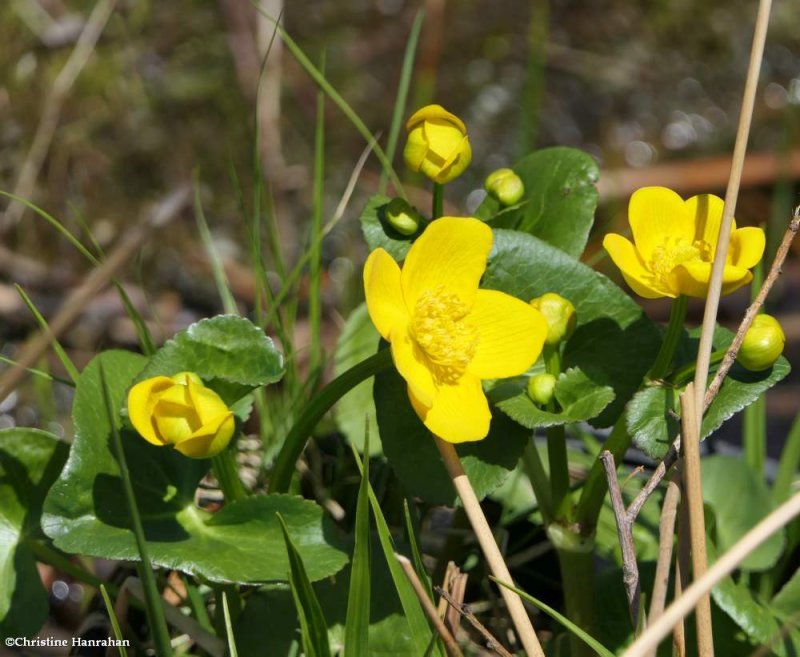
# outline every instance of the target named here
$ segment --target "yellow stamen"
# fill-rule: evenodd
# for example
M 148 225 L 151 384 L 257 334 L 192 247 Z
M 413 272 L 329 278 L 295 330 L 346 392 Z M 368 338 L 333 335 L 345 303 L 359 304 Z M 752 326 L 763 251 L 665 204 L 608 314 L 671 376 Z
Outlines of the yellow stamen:
M 677 267 L 687 262 L 695 261 L 710 262 L 712 257 L 711 246 L 703 240 L 695 240 L 691 242 L 684 238 L 672 238 L 665 240 L 664 244 L 654 248 L 648 267 L 656 283 L 666 288 L 669 287 L 668 278 L 671 272 Z

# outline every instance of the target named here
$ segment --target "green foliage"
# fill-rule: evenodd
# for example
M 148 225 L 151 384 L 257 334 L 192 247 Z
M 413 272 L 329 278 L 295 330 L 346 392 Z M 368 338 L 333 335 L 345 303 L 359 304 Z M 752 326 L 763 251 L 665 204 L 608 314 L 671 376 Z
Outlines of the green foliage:
M 356 386 L 341 398 L 334 409 L 337 426 L 350 442 L 363 452 L 365 441 L 365 430 L 372 436 L 378 436 L 378 429 L 372 391 L 373 380 L 369 379 Z M 336 347 L 334 366 L 334 374 L 338 376 L 376 352 L 380 337 L 370 319 L 365 304 L 361 304 L 354 310 L 346 321 Z M 370 456 L 381 454 L 381 442 L 375 439 L 370 442 Z
M 614 390 L 609 386 L 598 386 L 579 369 L 572 368 L 561 374 L 557 379 L 554 396 L 561 410 L 552 412 L 543 409 L 533 401 L 527 392 L 527 379 L 523 377 L 504 380 L 491 390 L 490 399 L 506 414 L 520 424 L 529 428 L 545 427 L 590 420 L 595 417 L 614 400 Z
M 374 390 L 377 417 L 384 454 L 405 488 L 407 494 L 420 497 L 430 504 L 452 504 L 456 497 L 452 482 L 445 468 L 433 437 L 413 410 L 409 402 L 405 382 L 396 371 L 390 370 L 376 376 Z M 499 485 L 516 465 L 528 439 L 528 431 L 499 413 L 494 412 L 488 437 L 480 441 L 461 444 L 457 447 L 463 466 L 480 500 Z
M 392 227 L 386 219 L 386 208 L 391 200 L 388 196 L 373 195 L 368 201 L 360 217 L 361 229 L 366 242 L 370 250 L 382 248 L 399 261 L 404 259 L 413 241 L 423 232 L 425 224 L 421 224 L 417 233 L 410 235 L 404 235 Z
M 38 632 L 48 616 L 48 593 L 42 585 L 36 566 L 36 560 L 26 542 L 41 538 L 40 517 L 45 496 L 61 470 L 67 457 L 67 446 L 50 433 L 28 428 L 12 428 L 0 430 L 0 583 L 0 636 L 32 636 Z
M 554 147 L 533 152 L 515 164 L 513 170 L 523 181 L 525 188 L 523 199 L 516 206 L 501 211 L 498 202 L 492 197 L 487 197 L 476 212 L 476 216 L 491 222 L 492 227 L 514 229 L 530 234 L 576 258 L 580 257 L 585 247 L 594 218 L 598 195 L 595 185 L 599 176 L 599 169 L 593 158 L 583 151 L 564 147 Z
M 483 281 L 483 287 L 504 291 L 526 301 L 548 292 L 556 292 L 576 306 L 577 327 L 565 346 L 562 361 L 564 371 L 573 368 L 583 373 L 586 379 L 582 394 L 608 394 L 598 391 L 590 393 L 589 382 L 597 389 L 613 388 L 614 399 L 590 422 L 596 427 L 610 426 L 622 412 L 625 404 L 639 387 L 658 350 L 659 338 L 655 327 L 632 299 L 608 279 L 556 248 L 534 237 L 514 231 L 496 230 L 494 245 Z
M 123 429 L 121 436 L 152 562 L 157 565 L 199 575 L 213 581 L 256 582 L 284 579 L 288 570 L 288 559 L 274 514 L 281 513 L 308 564 L 310 578 L 317 579 L 334 574 L 347 560 L 319 506 L 299 497 L 280 495 L 252 497 L 229 504 L 213 515 L 193 505 L 196 486 L 208 469 L 210 461 L 189 459 L 168 448 L 152 446 L 132 431 Z M 118 464 L 110 445 L 110 424 L 101 400 L 100 368 L 102 364 L 113 410 L 118 414 L 127 390 L 147 360 L 129 352 L 107 351 L 95 358 L 85 369 L 78 382 L 73 409 L 75 436 L 67 465 L 45 500 L 42 525 L 57 547 L 65 551 L 112 559 L 136 560 L 138 556 L 121 483 Z
M 247 319 L 233 315 L 222 315 L 199 321 L 177 334 L 158 351 L 139 375 L 137 381 L 158 375 L 170 375 L 183 371 L 195 372 L 230 405 L 255 388 L 279 381 L 283 374 L 283 358 L 270 338 Z
M 649 386 L 638 392 L 626 409 L 626 422 L 628 430 L 637 446 L 654 459 L 662 458 L 680 430 L 680 408 L 679 397 L 682 390 L 666 384 Z M 786 376 L 790 370 L 788 362 L 781 356 L 770 369 L 759 372 L 751 372 L 735 363 L 703 419 L 702 428 L 702 438 L 707 437 L 722 425 L 725 421 L 757 399 L 760 395 Z M 699 329 L 693 329 L 682 341 L 676 360 L 676 370 L 686 363 L 693 362 L 696 357 Z M 714 337 L 714 349 L 726 349 L 733 340 L 734 333 L 717 326 Z

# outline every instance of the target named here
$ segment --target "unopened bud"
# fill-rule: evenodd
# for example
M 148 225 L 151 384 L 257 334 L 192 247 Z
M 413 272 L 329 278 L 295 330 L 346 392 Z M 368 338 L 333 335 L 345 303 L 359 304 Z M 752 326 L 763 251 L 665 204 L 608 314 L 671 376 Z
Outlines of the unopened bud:
M 544 373 L 533 376 L 529 379 L 527 387 L 528 394 L 534 402 L 541 406 L 545 406 L 552 400 L 556 384 L 556 377 L 550 374 Z
M 770 368 L 781 355 L 785 344 L 785 335 L 779 323 L 773 316 L 765 314 L 758 314 L 754 320 L 752 325 L 745 335 L 736 360 L 745 368 L 752 371 L 760 371 Z
M 491 173 L 486 179 L 484 185 L 487 192 L 505 206 L 510 206 L 519 202 L 522 198 L 524 194 L 524 185 L 520 177 L 511 168 L 501 168 Z
M 414 234 L 418 231 L 422 217 L 418 211 L 402 198 L 398 197 L 391 200 L 386 207 L 386 219 L 390 226 L 402 235 L 409 236 Z
M 546 293 L 541 296 L 530 301 L 530 305 L 541 312 L 548 325 L 548 332 L 545 342 L 549 345 L 556 345 L 569 338 L 575 328 L 577 319 L 575 308 L 571 302 L 555 293 Z

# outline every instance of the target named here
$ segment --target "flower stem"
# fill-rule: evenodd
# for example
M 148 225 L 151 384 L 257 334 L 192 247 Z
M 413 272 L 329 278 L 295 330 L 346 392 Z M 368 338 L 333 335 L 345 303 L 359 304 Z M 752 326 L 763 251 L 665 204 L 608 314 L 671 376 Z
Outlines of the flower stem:
M 676 386 L 681 386 L 693 379 L 696 367 L 696 363 L 692 361 L 678 370 L 670 377 L 670 381 Z M 721 349 L 712 353 L 710 359 L 710 365 L 713 366 L 719 364 L 724 358 L 727 352 L 727 349 Z
M 542 461 L 534 440 L 531 438 L 526 446 L 522 457 L 525 470 L 531 483 L 538 506 L 546 526 L 552 522 L 554 517 L 554 512 L 550 490 L 550 482 L 543 466 Z
M 437 219 L 443 215 L 443 192 L 444 188 L 442 184 L 434 182 L 433 187 L 432 212 L 432 219 Z
M 238 468 L 235 457 L 235 452 L 233 448 L 229 447 L 212 458 L 214 473 L 219 483 L 224 495 L 226 502 L 230 503 L 246 497 L 247 493 L 238 475 Z
M 509 583 L 513 581 L 474 491 L 453 445 L 435 436 L 436 444 L 443 458 L 445 465 L 479 542 L 487 562 L 493 574 L 498 580 Z M 529 657 L 545 657 L 529 617 L 518 594 L 502 586 L 501 592 L 518 635 L 519 640 Z
M 662 379 L 668 371 L 681 335 L 684 326 L 688 305 L 688 297 L 682 295 L 673 300 L 669 321 L 660 350 L 653 365 L 648 374 L 648 378 L 653 379 Z
M 392 362 L 390 349 L 384 348 L 372 356 L 357 364 L 332 381 L 310 401 L 289 432 L 278 455 L 269 484 L 269 493 L 284 493 L 288 491 L 297 460 L 305 447 L 306 441 L 316 425 L 329 409 L 343 396 L 361 382 L 391 366 Z
M 569 491 L 570 484 L 565 429 L 563 425 L 549 427 L 546 429 L 549 469 L 551 485 L 551 507 L 555 518 L 566 518 L 571 511 L 569 503 L 571 499 Z M 544 358 L 547 372 L 557 378 L 561 373 L 561 360 L 558 345 L 546 345 L 544 351 Z M 553 398 L 548 404 L 548 410 L 552 412 L 558 412 L 557 402 Z

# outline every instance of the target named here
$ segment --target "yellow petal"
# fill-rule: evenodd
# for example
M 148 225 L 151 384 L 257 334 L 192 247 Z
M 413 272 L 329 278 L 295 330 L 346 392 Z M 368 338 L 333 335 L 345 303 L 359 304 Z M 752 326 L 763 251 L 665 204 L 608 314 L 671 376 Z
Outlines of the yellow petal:
M 193 458 L 211 458 L 227 447 L 233 435 L 235 428 L 235 420 L 232 412 L 228 411 L 214 419 L 213 421 L 197 430 L 192 436 L 175 445 L 175 449 L 187 456 Z
M 197 413 L 190 396 L 188 387 L 180 384 L 174 384 L 161 394 L 153 410 L 154 421 L 159 434 L 163 441 L 170 444 L 175 444 L 189 437 L 201 424 Z
M 426 356 L 422 353 L 419 347 L 409 334 L 406 326 L 400 326 L 391 334 L 391 348 L 393 360 L 398 371 L 410 388 L 421 402 L 427 406 L 432 404 L 436 389 L 431 371 L 428 367 Z
M 423 127 L 424 133 L 433 154 L 440 159 L 439 166 L 444 166 L 457 156 L 460 147 L 465 137 L 464 133 L 460 131 L 451 123 L 439 120 L 433 120 L 424 122 Z
M 719 197 L 709 194 L 705 194 L 692 197 L 686 201 L 687 211 L 695 226 L 695 239 L 703 240 L 712 247 L 712 255 L 717 243 L 720 224 L 724 208 L 724 201 Z M 737 228 L 734 220 L 733 229 Z
M 408 120 L 405 128 L 410 131 L 417 125 L 424 121 L 433 120 L 445 120 L 454 124 L 462 133 L 466 133 L 466 126 L 460 118 L 444 109 L 441 105 L 435 104 L 430 104 L 416 111 Z
M 428 153 L 429 147 L 428 143 L 424 134 L 423 126 L 419 125 L 410 132 L 407 139 L 403 154 L 405 163 L 410 170 L 418 172 L 422 166 Z
M 467 370 L 479 378 L 503 378 L 517 375 L 526 371 L 540 355 L 548 332 L 548 325 L 541 313 L 526 303 L 503 292 L 479 289 L 468 322 L 478 330 L 479 340 L 476 353 Z
M 686 262 L 674 269 L 670 276 L 680 294 L 698 298 L 706 298 L 708 291 L 708 287 L 711 274 L 712 264 L 700 261 Z M 728 294 L 748 283 L 752 280 L 752 275 L 748 270 L 726 264 L 723 271 L 722 295 Z
M 761 228 L 753 227 L 744 227 L 733 231 L 731 237 L 729 248 L 729 262 L 733 265 L 745 269 L 750 269 L 756 265 L 763 257 L 765 246 L 765 233 Z
M 692 241 L 695 235 L 695 226 L 693 217 L 688 211 L 683 199 L 672 190 L 662 187 L 645 187 L 634 192 L 629 203 L 629 221 L 637 251 L 641 254 L 644 261 L 650 261 L 655 248 L 663 245 L 668 239 L 683 238 Z
M 420 295 L 424 292 L 442 287 L 447 293 L 454 294 L 469 307 L 473 303 L 480 279 L 486 269 L 486 263 L 492 244 L 492 231 L 486 224 L 474 218 L 443 217 L 432 222 L 412 246 L 406 258 L 401 275 L 402 288 L 407 308 L 412 312 Z
M 190 380 L 188 387 L 189 396 L 192 404 L 202 426 L 203 425 L 229 412 L 228 407 L 214 390 L 206 387 L 202 384 L 197 384 Z
M 166 442 L 160 438 L 153 423 L 153 409 L 159 397 L 160 393 L 174 385 L 173 381 L 168 377 L 162 375 L 144 380 L 132 387 L 128 394 L 128 411 L 131 422 L 138 433 L 149 442 L 162 447 Z
M 400 268 L 394 260 L 385 250 L 378 248 L 370 254 L 365 264 L 364 273 L 364 280 L 366 303 L 370 317 L 383 338 L 388 340 L 393 327 L 400 324 L 404 325 L 407 321 L 408 315 L 403 299 Z
M 488 434 L 491 417 L 487 400 L 478 377 L 467 373 L 456 384 L 439 386 L 431 407 L 422 419 L 426 427 L 436 435 L 449 442 L 456 443 L 481 440 Z
M 643 265 L 642 260 L 634 245 L 627 239 L 619 234 L 609 233 L 604 237 L 603 246 L 615 264 L 620 270 L 625 280 L 635 293 L 645 298 L 674 297 L 678 295 L 666 289 L 661 289 L 656 286 L 653 278 Z

